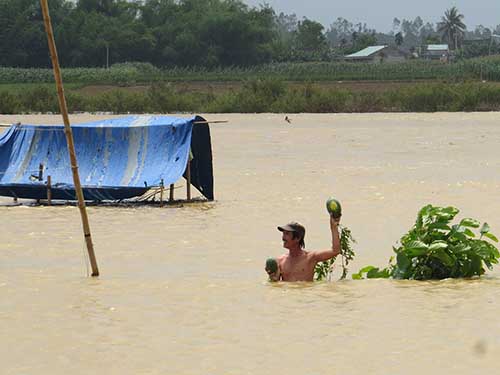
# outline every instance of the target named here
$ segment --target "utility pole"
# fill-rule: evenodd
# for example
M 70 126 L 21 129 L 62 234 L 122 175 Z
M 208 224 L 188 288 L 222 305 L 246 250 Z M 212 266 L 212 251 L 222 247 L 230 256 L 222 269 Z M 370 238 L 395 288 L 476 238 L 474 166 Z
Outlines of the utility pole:
M 106 41 L 106 69 L 109 69 L 109 42 Z

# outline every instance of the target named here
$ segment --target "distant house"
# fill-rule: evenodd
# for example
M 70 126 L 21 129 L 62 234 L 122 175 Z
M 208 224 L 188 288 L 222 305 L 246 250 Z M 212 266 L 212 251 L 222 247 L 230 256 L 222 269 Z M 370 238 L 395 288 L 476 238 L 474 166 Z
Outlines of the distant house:
M 423 48 L 422 53 L 422 58 L 430 60 L 435 60 L 448 61 L 450 57 L 450 52 L 448 44 L 430 44 Z
M 382 45 L 380 46 L 370 46 L 364 49 L 352 54 L 345 56 L 344 61 L 363 62 L 375 63 L 390 62 L 400 62 L 406 60 L 407 57 L 407 53 L 393 46 Z

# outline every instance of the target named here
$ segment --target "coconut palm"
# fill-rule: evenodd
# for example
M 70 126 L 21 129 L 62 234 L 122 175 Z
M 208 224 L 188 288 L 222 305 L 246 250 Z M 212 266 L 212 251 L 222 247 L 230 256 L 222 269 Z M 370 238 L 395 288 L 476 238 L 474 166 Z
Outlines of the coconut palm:
M 466 26 L 462 21 L 464 17 L 462 13 L 461 15 L 455 6 L 445 11 L 445 15 L 441 18 L 441 22 L 438 23 L 438 32 L 443 33 L 443 39 L 446 39 L 450 45 L 454 45 L 454 49 L 458 49 L 458 40 L 463 37 L 466 27 Z

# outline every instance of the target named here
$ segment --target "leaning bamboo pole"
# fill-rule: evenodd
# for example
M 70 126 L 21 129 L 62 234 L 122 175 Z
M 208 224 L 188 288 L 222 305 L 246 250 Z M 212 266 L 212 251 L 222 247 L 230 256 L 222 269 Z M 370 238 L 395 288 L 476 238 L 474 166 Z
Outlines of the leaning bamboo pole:
M 80 211 L 84 234 L 84 238 L 86 243 L 92 270 L 92 276 L 99 276 L 98 268 L 93 246 L 89 223 L 82 189 L 80 182 L 72 132 L 69 119 L 58 58 L 50 17 L 47 0 L 40 0 L 48 42 L 56 83 L 60 108 L 64 124 L 64 130 L 66 137 L 76 195 L 78 199 L 78 204 Z

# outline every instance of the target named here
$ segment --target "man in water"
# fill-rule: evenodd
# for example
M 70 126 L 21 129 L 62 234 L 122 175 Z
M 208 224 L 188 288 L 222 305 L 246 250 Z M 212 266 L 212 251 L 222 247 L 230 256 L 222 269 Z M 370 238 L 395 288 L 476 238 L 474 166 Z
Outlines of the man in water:
M 283 247 L 288 249 L 288 253 L 281 256 L 276 259 L 278 264 L 278 275 L 281 274 L 280 278 L 284 281 L 313 281 L 315 267 L 318 262 L 325 261 L 334 257 L 340 254 L 340 239 L 338 231 L 338 225 L 340 218 L 335 218 L 330 215 L 330 227 L 332 238 L 332 244 L 331 249 L 327 250 L 313 251 L 304 251 L 305 243 L 305 227 L 295 221 L 282 226 L 278 226 L 278 230 L 282 233 Z M 275 275 L 269 274 L 271 280 L 277 281 Z

